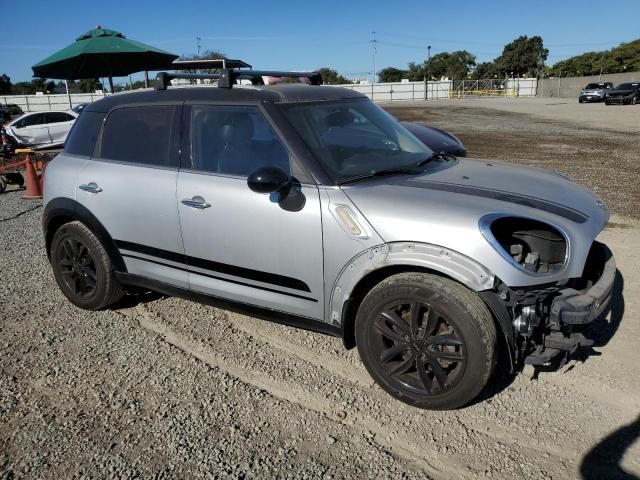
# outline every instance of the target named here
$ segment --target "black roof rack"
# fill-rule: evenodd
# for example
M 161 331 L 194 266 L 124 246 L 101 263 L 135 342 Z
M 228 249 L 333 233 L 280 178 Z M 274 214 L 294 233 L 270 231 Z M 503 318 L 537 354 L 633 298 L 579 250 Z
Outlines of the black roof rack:
M 218 81 L 217 86 L 221 88 L 232 88 L 237 80 L 250 80 L 253 85 L 264 85 L 263 77 L 268 76 L 282 78 L 306 78 L 310 81 L 312 85 L 322 85 L 322 78 L 319 72 L 270 71 L 266 70 L 240 70 L 227 68 L 221 69 L 220 73 L 210 74 L 171 73 L 165 72 L 158 73 L 156 77 L 157 82 L 156 87 L 157 90 L 166 90 L 172 79 L 214 79 Z
M 193 60 L 178 60 L 174 61 L 162 70 L 175 68 L 175 70 L 194 69 L 224 69 L 231 68 L 229 69 L 242 68 L 253 68 L 250 64 L 238 59 L 228 59 L 223 59 Z

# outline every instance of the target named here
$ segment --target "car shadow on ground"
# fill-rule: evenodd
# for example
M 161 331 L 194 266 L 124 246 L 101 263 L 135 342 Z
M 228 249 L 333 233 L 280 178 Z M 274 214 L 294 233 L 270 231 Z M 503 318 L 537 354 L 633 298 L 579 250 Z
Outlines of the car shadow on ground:
M 158 300 L 168 296 L 152 291 L 134 288 L 127 288 L 126 294 L 118 302 L 109 308 L 116 310 L 136 307 L 137 305 L 144 304 Z
M 621 468 L 620 463 L 626 451 L 634 442 L 640 438 L 640 415 L 635 421 L 616 430 L 604 438 L 589 451 L 584 457 L 580 466 L 580 471 L 581 477 L 585 480 L 615 479 L 626 480 L 639 480 L 640 477 L 625 471 Z

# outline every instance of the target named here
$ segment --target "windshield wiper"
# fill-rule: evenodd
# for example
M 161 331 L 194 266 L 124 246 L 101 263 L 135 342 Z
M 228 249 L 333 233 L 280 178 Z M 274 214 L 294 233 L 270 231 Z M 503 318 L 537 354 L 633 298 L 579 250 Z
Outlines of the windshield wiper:
M 432 161 L 439 158 L 443 160 L 448 160 L 447 156 L 449 156 L 447 154 L 434 152 L 433 154 L 426 158 L 418 162 L 418 163 L 414 166 L 419 168 Z
M 414 175 L 419 174 L 424 172 L 418 170 L 413 166 L 408 166 L 397 168 L 381 169 L 383 170 L 372 171 L 359 175 L 347 178 L 338 182 L 339 184 L 343 184 L 374 177 L 391 175 L 402 174 L 409 174 Z

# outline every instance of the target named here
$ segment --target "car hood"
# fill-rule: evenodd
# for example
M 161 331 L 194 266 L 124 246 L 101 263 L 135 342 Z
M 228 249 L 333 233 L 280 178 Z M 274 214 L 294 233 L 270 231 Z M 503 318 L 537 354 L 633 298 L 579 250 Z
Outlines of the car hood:
M 485 264 L 487 256 L 499 261 L 486 247 L 488 243 L 481 232 L 480 225 L 484 219 L 494 215 L 508 215 L 532 218 L 553 225 L 566 235 L 573 249 L 583 252 L 572 265 L 575 276 L 579 276 L 591 244 L 608 220 L 608 211 L 600 199 L 590 191 L 551 171 L 494 161 L 458 160 L 431 166 L 433 170 L 417 176 L 411 175 L 377 178 L 343 186 L 343 189 L 372 227 L 386 242 L 403 241 L 424 242 L 453 249 Z
M 611 90 L 609 94 L 609 96 L 626 96 L 635 93 L 635 90 L 631 89 L 626 89 L 628 90 Z
M 466 149 L 460 140 L 452 134 L 437 128 L 427 125 L 410 122 L 403 121 L 399 122 L 414 135 L 424 144 L 436 153 L 453 154 L 466 154 Z

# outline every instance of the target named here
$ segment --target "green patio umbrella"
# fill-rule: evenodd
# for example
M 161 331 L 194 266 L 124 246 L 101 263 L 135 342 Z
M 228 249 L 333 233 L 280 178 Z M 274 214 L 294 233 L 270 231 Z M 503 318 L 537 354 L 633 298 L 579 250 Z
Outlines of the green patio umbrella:
M 179 56 L 127 38 L 121 32 L 98 27 L 78 37 L 75 42 L 43 60 L 32 67 L 35 77 L 70 80 L 89 78 L 109 77 L 110 88 L 113 92 L 112 77 L 117 76 L 125 76 L 135 72 L 166 68 Z

